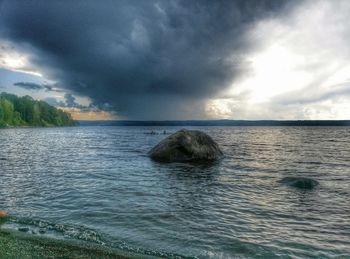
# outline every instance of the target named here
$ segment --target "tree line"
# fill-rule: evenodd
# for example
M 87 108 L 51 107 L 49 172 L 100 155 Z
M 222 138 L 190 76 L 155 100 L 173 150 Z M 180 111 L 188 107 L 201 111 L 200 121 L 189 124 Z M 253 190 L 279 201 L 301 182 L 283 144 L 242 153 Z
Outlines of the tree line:
M 39 126 L 43 127 L 50 126 L 73 126 L 77 124 L 77 122 L 73 120 L 70 114 L 54 107 L 50 105 L 43 101 L 38 101 L 29 96 L 19 97 L 15 95 L 6 93 L 0 93 L 0 127 L 13 126 Z

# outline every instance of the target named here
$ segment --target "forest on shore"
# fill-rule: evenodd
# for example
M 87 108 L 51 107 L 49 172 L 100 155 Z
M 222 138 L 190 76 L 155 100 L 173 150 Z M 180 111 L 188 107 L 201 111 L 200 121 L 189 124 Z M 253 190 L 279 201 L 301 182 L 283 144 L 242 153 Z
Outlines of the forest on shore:
M 0 127 L 10 127 L 33 126 L 43 127 L 56 126 L 72 126 L 77 125 L 77 122 L 73 120 L 70 114 L 54 107 L 43 101 L 38 101 L 29 96 L 19 97 L 15 95 L 2 92 L 0 95 Z

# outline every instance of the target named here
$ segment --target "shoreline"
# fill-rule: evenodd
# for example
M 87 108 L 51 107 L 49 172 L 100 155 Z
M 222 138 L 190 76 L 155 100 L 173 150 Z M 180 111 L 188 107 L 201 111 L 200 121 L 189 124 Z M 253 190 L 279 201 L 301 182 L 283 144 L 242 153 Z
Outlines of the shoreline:
M 77 127 L 81 125 L 78 124 L 76 125 L 61 125 L 63 126 L 55 125 L 39 126 L 24 125 L 22 126 L 0 126 L 0 129 L 14 129 L 31 128 L 55 128 L 72 127 Z
M 94 244 L 81 242 L 76 240 L 60 240 L 51 238 L 35 236 L 13 230 L 0 230 L 0 258 L 85 258 L 89 259 L 100 258 L 116 258 L 120 259 L 135 258 L 146 258 L 145 255 L 131 253 L 115 249 Z M 147 258 L 151 258 L 148 255 Z

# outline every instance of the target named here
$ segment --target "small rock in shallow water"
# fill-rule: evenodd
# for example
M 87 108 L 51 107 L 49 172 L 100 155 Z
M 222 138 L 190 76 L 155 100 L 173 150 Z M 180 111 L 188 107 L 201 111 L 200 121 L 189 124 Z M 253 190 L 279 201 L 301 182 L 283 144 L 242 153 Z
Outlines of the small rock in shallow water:
M 7 212 L 3 211 L 0 211 L 0 220 L 2 218 L 6 218 L 8 216 Z
M 170 162 L 177 162 L 200 161 L 212 161 L 221 158 L 223 154 L 218 145 L 218 144 L 213 141 L 211 137 L 204 133 L 200 131 L 196 130 L 190 130 L 182 129 L 171 135 L 163 140 L 153 148 L 150 150 L 149 155 L 152 159 L 159 161 Z
M 290 186 L 301 189 L 312 189 L 318 185 L 319 185 L 318 181 L 317 181 L 313 179 L 301 177 L 286 177 L 279 181 L 279 182 L 287 185 Z
M 39 232 L 41 234 L 45 234 L 47 232 L 43 229 L 40 229 Z

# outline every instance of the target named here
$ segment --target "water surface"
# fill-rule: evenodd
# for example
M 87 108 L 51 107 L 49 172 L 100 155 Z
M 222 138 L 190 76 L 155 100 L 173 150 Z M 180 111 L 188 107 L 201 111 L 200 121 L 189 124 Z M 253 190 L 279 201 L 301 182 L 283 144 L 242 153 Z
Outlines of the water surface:
M 350 127 L 196 127 L 212 136 L 221 146 L 225 154 L 224 159 L 212 165 L 169 164 L 153 162 L 147 156 L 147 151 L 167 135 L 144 134 L 152 131 L 172 133 L 180 128 L 174 127 L 76 127 L 72 128 L 46 128 L 0 129 L 0 209 L 11 212 L 11 218 L 2 228 L 19 229 L 50 238 L 84 241 L 148 255 L 173 257 L 222 258 L 291 257 L 296 258 L 350 256 Z M 298 190 L 277 182 L 286 176 L 301 176 L 316 179 L 321 184 L 312 191 Z

